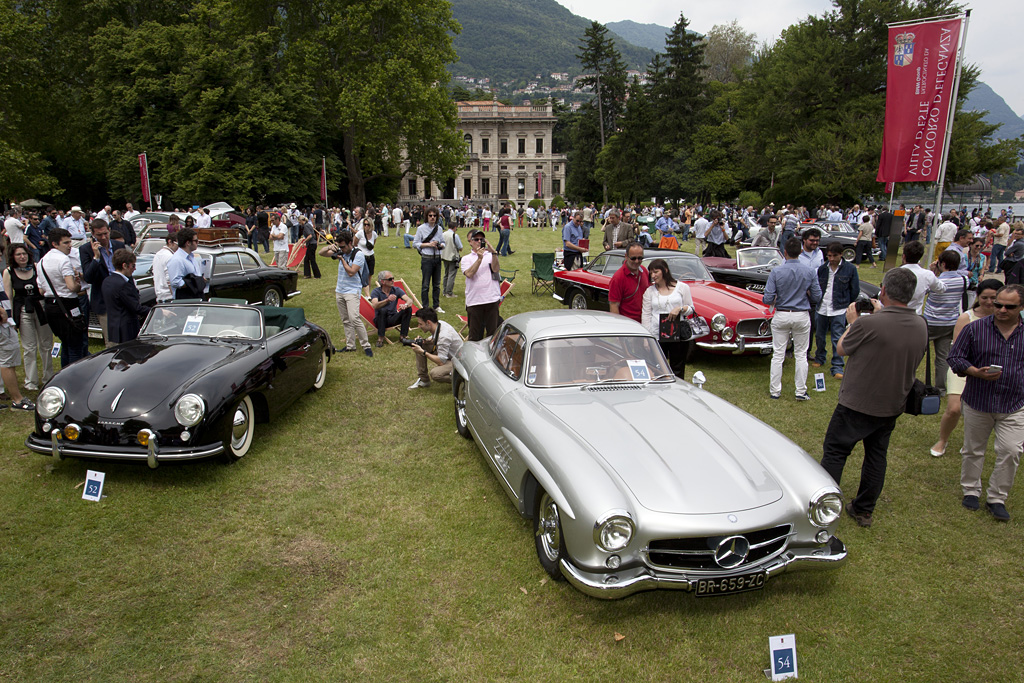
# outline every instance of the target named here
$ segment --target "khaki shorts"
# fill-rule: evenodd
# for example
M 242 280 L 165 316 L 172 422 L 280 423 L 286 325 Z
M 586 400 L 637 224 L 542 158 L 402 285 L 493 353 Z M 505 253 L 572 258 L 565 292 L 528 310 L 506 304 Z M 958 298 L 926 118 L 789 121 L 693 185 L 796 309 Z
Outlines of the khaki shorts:
M 20 343 L 16 329 L 7 325 L 0 326 L 0 367 L 11 368 L 17 367 L 22 364 Z

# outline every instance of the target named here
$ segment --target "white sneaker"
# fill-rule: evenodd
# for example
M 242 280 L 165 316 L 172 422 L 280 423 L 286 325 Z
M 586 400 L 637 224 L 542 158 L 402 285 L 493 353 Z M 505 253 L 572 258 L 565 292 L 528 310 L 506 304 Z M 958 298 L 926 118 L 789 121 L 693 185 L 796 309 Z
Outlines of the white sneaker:
M 421 388 L 426 388 L 430 387 L 430 383 L 425 381 L 418 379 L 415 383 L 408 387 L 409 390 L 413 390 Z
M 445 311 L 439 306 L 434 309 L 436 313 L 445 313 Z

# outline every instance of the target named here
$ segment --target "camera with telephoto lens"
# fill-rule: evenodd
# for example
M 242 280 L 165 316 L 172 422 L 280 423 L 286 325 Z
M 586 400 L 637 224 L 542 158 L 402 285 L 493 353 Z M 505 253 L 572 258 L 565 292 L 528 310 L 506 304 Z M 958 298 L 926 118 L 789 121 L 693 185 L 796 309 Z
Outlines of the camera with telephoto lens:
M 407 339 L 403 339 L 401 343 L 406 346 L 418 346 L 422 348 L 424 340 L 425 339 L 417 337 L 418 338 Z
M 872 314 L 875 310 L 872 302 L 870 299 L 861 297 L 857 299 L 855 306 L 858 315 Z

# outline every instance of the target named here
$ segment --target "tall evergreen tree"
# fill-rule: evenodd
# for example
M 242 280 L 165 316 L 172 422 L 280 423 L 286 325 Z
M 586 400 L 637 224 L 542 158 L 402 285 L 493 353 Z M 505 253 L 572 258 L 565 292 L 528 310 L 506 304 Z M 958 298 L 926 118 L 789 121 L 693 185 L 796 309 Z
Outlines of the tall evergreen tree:
M 679 18 L 667 36 L 664 67 L 653 75 L 651 90 L 653 102 L 655 127 L 652 132 L 659 145 L 658 162 L 653 175 L 658 195 L 672 200 L 679 199 L 696 191 L 695 185 L 689 181 L 688 162 L 693 150 L 693 133 L 700 114 L 706 105 L 705 84 L 702 74 L 704 46 L 698 35 L 686 30 L 689 22 L 681 13 Z

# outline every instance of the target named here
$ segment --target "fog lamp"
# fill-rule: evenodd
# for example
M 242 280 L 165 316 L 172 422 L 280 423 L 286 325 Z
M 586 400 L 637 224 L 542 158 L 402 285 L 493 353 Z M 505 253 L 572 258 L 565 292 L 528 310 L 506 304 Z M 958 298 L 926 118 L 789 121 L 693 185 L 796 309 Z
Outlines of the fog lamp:
M 148 446 L 150 438 L 152 437 L 152 432 L 147 429 L 143 429 L 138 432 L 137 436 L 137 440 L 140 445 L 144 446 Z
M 606 560 L 606 566 L 610 569 L 617 569 L 621 563 L 621 558 L 617 555 L 610 555 Z
M 820 544 L 824 544 L 830 540 L 830 533 L 826 530 L 820 530 L 816 535 L 816 541 Z
M 73 441 L 78 439 L 80 435 L 80 429 L 76 424 L 71 424 L 66 426 L 64 430 L 64 437 L 69 440 Z
M 734 335 L 734 331 L 732 327 L 727 327 L 722 330 L 721 335 L 723 340 L 728 341 L 732 339 Z

